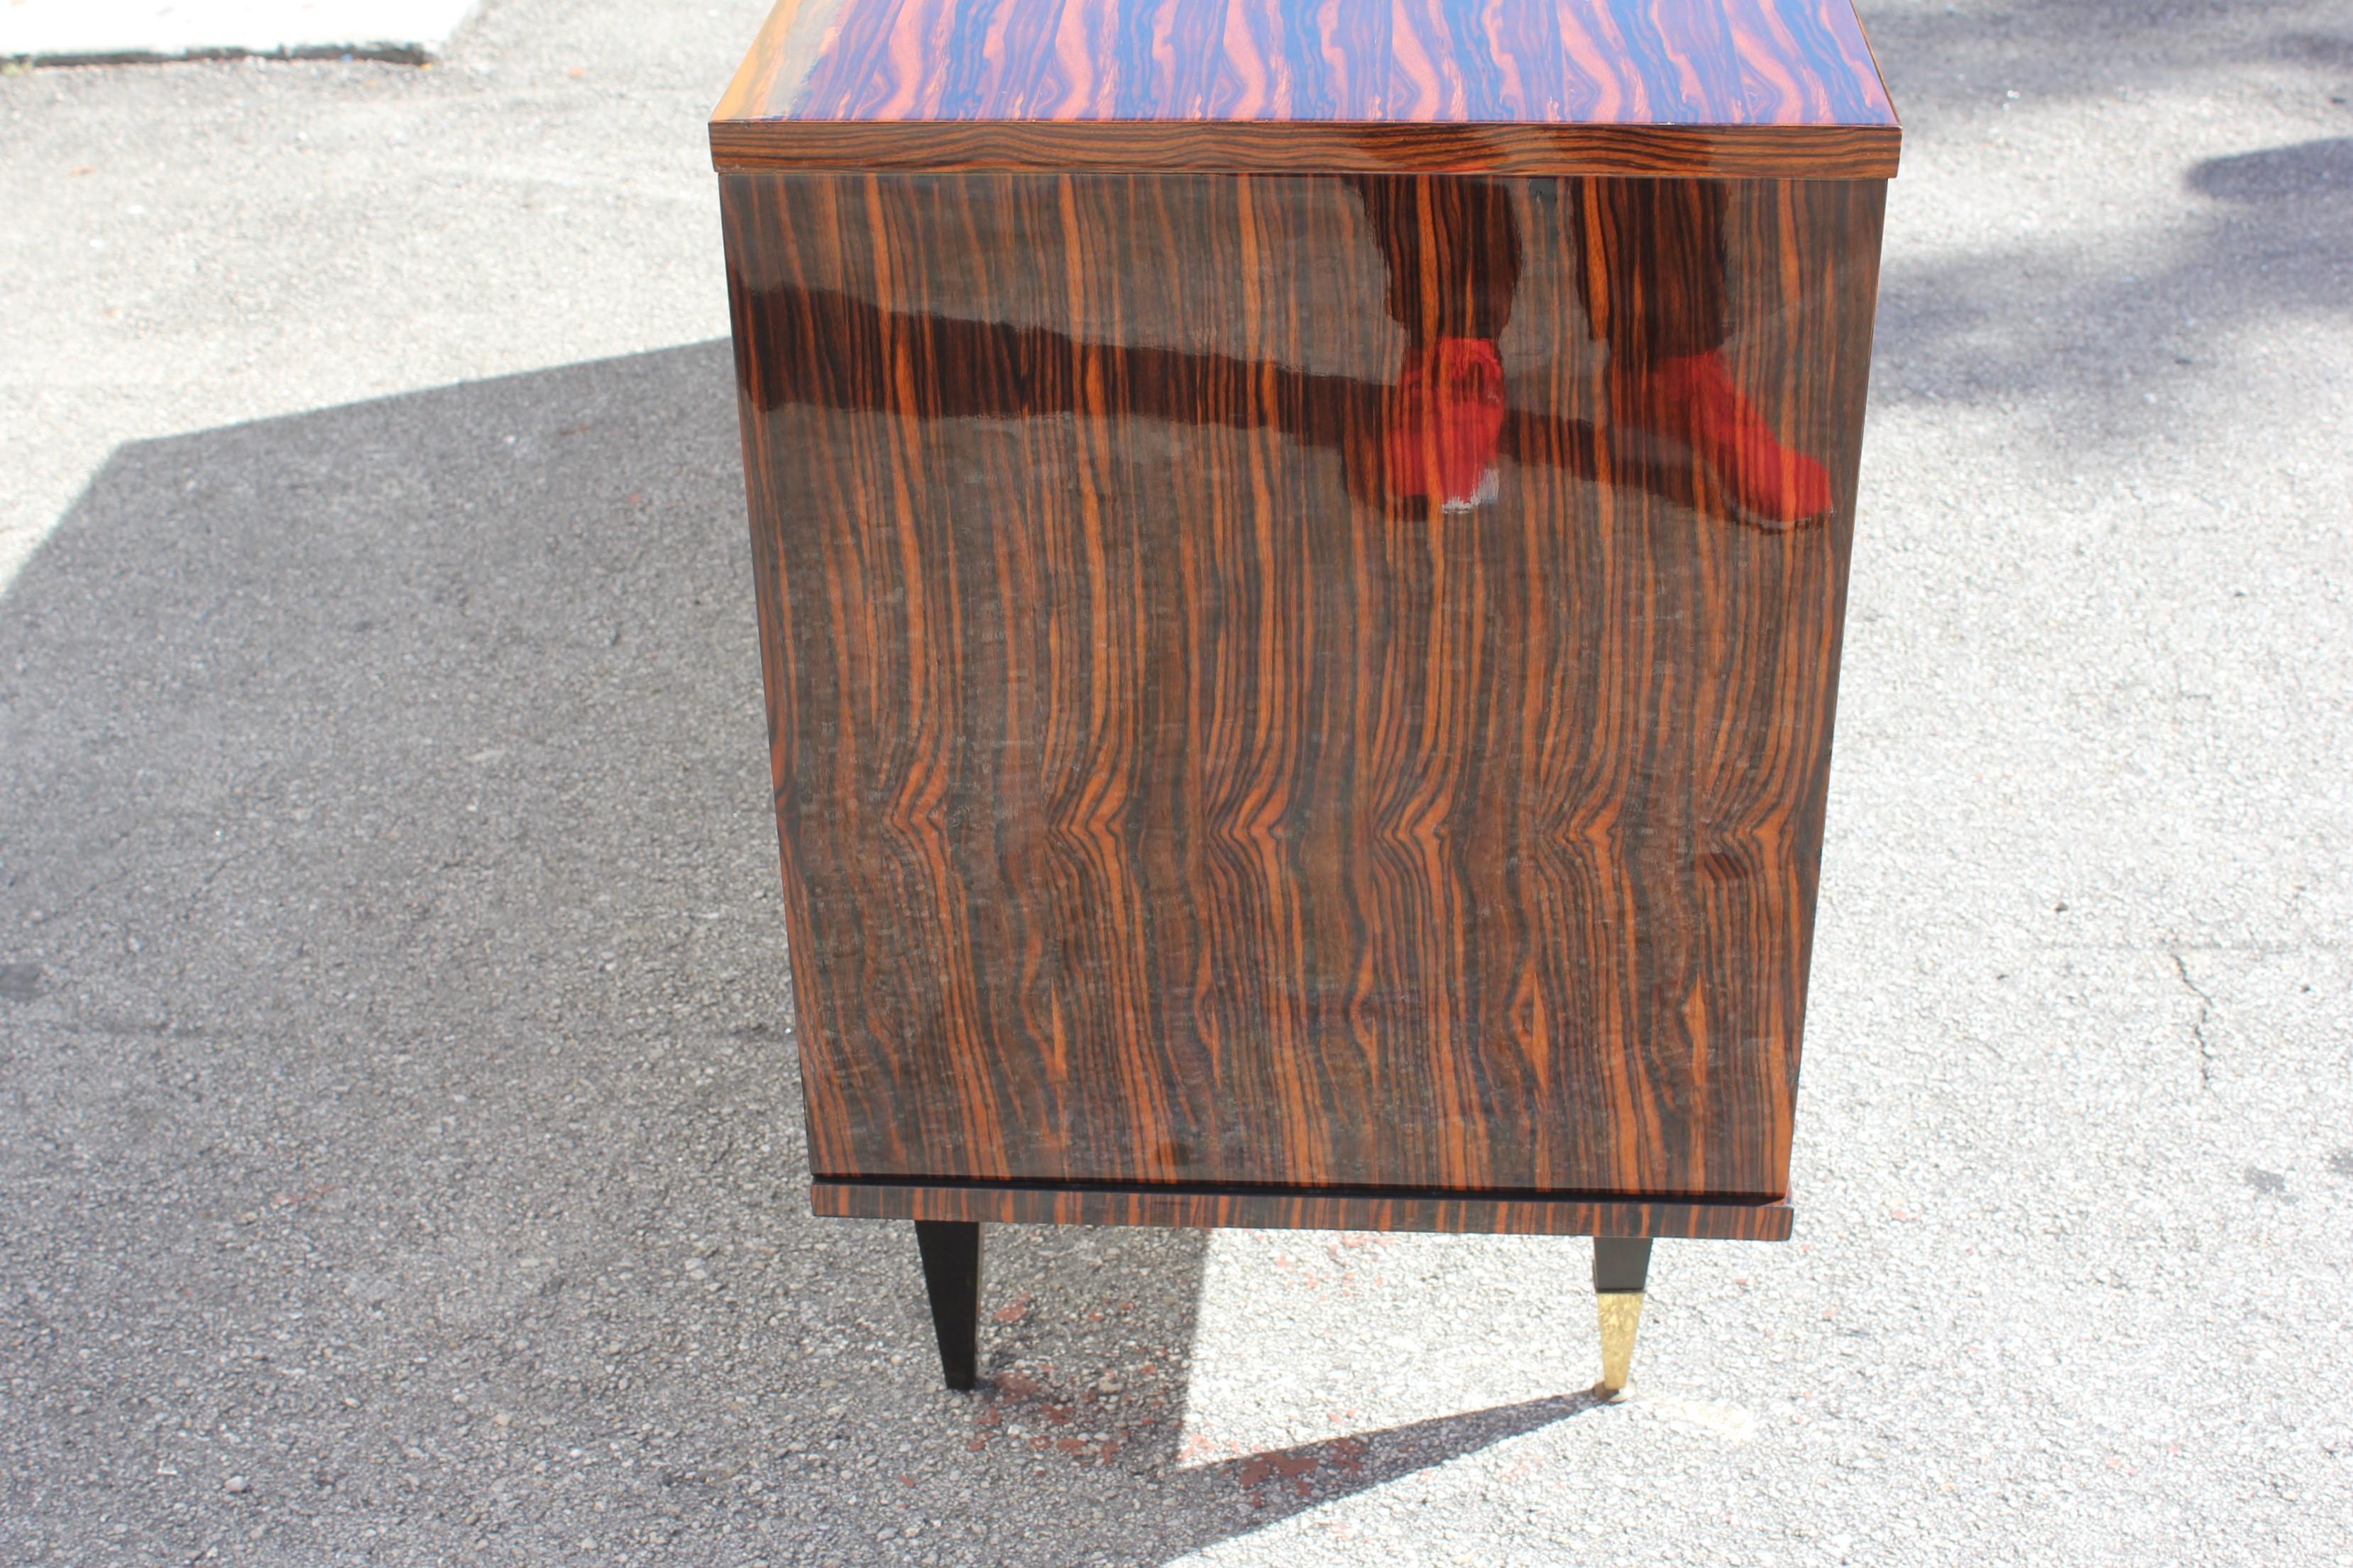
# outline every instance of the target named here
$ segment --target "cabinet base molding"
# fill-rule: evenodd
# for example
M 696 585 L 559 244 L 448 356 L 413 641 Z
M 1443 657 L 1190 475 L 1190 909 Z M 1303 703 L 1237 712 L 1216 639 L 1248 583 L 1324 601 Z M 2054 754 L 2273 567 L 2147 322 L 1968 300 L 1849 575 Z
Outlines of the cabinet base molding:
M 1790 1236 L 1793 1210 L 1787 1200 L 1646 1200 L 1570 1194 L 1470 1194 L 1356 1189 L 1067 1186 L 818 1179 L 811 1184 L 811 1209 L 816 1215 L 927 1221 L 1445 1232 L 1778 1241 Z

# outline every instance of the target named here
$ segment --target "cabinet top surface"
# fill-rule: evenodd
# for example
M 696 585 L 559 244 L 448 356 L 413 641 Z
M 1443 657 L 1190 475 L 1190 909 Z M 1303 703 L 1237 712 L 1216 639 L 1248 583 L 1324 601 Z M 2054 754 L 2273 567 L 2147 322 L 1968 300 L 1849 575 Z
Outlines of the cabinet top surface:
M 1355 145 L 1398 172 L 1520 167 L 1530 148 L 1582 145 L 1611 132 L 1662 146 L 1742 144 L 1754 166 L 1610 170 L 1665 174 L 1892 174 L 1897 121 L 1851 0 L 779 0 L 713 115 L 713 148 L 723 169 L 731 148 L 761 150 L 757 166 L 1104 167 L 1098 152 L 1115 135 L 1127 168 L 1219 167 L 1205 147 L 1284 140 L 1299 149 Z M 1881 150 L 1884 168 L 1817 168 L 1831 139 Z M 871 150 L 933 148 L 920 160 Z

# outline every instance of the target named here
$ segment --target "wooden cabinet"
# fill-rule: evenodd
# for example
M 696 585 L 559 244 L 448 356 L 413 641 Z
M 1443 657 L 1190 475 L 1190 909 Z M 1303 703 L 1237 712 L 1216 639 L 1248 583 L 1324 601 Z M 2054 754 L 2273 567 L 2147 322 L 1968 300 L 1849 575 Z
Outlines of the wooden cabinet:
M 1847 0 L 1446 0 L 1431 5 L 1103 0 L 784 0 L 714 117 L 742 406 L 759 622 L 817 1211 L 920 1220 L 951 1370 L 968 1383 L 977 1221 L 1540 1231 L 1605 1237 L 1596 1282 L 1622 1296 L 1652 1237 L 1781 1238 L 1884 194 L 1900 132 Z

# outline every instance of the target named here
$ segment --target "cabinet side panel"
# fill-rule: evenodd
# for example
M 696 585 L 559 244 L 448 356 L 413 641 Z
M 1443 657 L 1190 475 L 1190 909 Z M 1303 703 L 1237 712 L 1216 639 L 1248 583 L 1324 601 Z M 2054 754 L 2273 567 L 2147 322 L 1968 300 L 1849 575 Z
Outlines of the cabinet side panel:
M 1769 1197 L 1784 1190 L 1876 261 L 1879 186 L 1864 182 L 736 174 L 723 180 L 812 1163 L 820 1175 Z

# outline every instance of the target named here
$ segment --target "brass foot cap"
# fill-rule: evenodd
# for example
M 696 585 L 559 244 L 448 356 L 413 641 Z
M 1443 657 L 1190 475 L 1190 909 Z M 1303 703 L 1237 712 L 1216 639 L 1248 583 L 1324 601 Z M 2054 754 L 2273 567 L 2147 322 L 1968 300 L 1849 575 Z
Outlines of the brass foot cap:
M 1604 1291 L 1596 1293 L 1602 1352 L 1602 1376 L 1596 1388 L 1606 1398 L 1620 1397 L 1629 1380 L 1632 1354 L 1644 1299 L 1641 1291 Z

